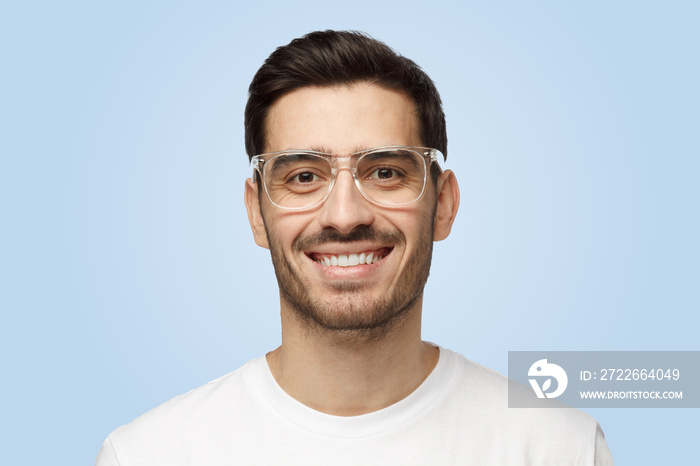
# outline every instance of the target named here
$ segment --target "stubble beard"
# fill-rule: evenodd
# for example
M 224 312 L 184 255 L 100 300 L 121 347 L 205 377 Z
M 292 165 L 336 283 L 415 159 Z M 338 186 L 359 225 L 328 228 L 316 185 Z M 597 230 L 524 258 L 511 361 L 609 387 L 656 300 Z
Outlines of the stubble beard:
M 339 282 L 328 284 L 328 296 L 311 296 L 302 279 L 285 257 L 279 244 L 268 232 L 272 260 L 278 282 L 281 298 L 294 313 L 295 317 L 310 331 L 329 332 L 348 339 L 366 342 L 380 340 L 387 336 L 391 330 L 400 325 L 416 306 L 423 294 L 424 287 L 428 279 L 432 255 L 433 221 L 429 219 L 427 228 L 420 235 L 416 247 L 389 296 L 371 296 L 362 285 L 348 282 Z M 303 250 L 329 242 L 340 243 L 350 243 L 365 240 L 371 240 L 383 244 L 406 244 L 405 236 L 400 231 L 379 231 L 370 225 L 357 228 L 346 236 L 333 230 L 325 230 L 314 236 L 296 238 L 292 246 L 293 253 L 301 256 Z

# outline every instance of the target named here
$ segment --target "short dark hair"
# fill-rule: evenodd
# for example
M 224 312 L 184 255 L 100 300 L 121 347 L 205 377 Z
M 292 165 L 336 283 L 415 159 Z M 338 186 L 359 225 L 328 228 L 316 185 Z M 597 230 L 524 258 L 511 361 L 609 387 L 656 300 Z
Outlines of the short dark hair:
M 346 85 L 358 82 L 368 82 L 405 93 L 412 99 L 415 105 L 419 122 L 419 138 L 425 146 L 436 148 L 447 156 L 447 139 L 445 118 L 439 94 L 433 82 L 423 70 L 413 61 L 398 54 L 385 44 L 361 32 L 328 30 L 313 32 L 293 40 L 287 45 L 279 47 L 271 54 L 254 76 L 249 88 L 249 96 L 245 111 L 245 145 L 249 158 L 265 151 L 267 115 L 271 106 L 282 96 L 294 90 L 309 86 L 325 86 Z

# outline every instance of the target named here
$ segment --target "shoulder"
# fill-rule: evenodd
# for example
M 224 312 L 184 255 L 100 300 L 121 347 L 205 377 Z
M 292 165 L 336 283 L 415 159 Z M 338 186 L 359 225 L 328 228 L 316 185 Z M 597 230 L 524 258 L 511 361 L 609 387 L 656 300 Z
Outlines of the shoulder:
M 222 402 L 230 399 L 231 392 L 235 392 L 241 390 L 244 384 L 243 375 L 249 363 L 237 370 L 209 382 L 202 386 L 175 397 L 142 415 L 127 425 L 137 427 L 143 424 L 158 424 L 169 423 L 182 418 L 208 414 L 211 410 L 218 410 L 222 408 Z
M 172 445 L 180 442 L 192 442 L 193 436 L 205 438 L 212 435 L 217 436 L 221 425 L 233 418 L 245 416 L 244 410 L 250 391 L 247 387 L 246 374 L 250 366 L 260 360 L 254 360 L 235 371 L 221 377 L 166 402 L 138 417 L 131 422 L 116 429 L 110 434 L 105 444 L 113 450 L 113 455 L 119 458 L 121 450 L 126 449 L 132 451 L 143 446 L 151 450 L 157 449 L 157 444 Z
M 490 439 L 504 439 L 511 449 L 517 445 L 527 450 L 567 448 L 577 450 L 586 456 L 594 454 L 596 447 L 596 439 L 600 431 L 597 421 L 586 413 L 566 406 L 553 400 L 548 400 L 547 407 L 537 407 L 519 408 L 509 407 L 509 399 L 518 401 L 517 406 L 532 406 L 537 399 L 530 388 L 511 381 L 503 375 L 494 370 L 472 361 L 459 354 L 451 352 L 447 354 L 454 358 L 454 368 L 449 396 L 452 409 L 456 409 L 478 426 L 476 430 L 491 433 Z

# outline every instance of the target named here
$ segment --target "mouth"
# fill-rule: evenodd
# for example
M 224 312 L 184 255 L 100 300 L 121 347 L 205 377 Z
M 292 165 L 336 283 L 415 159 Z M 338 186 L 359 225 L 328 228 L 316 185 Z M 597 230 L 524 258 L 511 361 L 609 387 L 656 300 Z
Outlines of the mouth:
M 312 260 L 323 266 L 330 267 L 353 267 L 363 265 L 370 265 L 378 262 L 385 258 L 394 248 L 384 247 L 382 248 L 352 253 L 348 252 L 340 254 L 315 252 L 306 254 Z

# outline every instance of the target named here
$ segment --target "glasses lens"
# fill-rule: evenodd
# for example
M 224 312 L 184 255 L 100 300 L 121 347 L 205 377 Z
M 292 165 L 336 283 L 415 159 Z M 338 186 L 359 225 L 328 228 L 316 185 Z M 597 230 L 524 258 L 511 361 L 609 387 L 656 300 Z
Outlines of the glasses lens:
M 301 208 L 308 207 L 322 200 L 327 193 L 332 176 L 330 163 L 324 158 L 313 154 L 303 153 L 290 153 L 276 156 L 264 163 L 264 184 L 271 201 L 278 206 L 288 208 Z
M 366 154 L 358 161 L 357 170 L 357 178 L 365 195 L 378 204 L 390 206 L 406 204 L 413 202 L 421 196 L 426 182 L 426 161 L 422 155 L 412 150 L 402 149 L 395 149 L 387 150 L 383 149 Z

